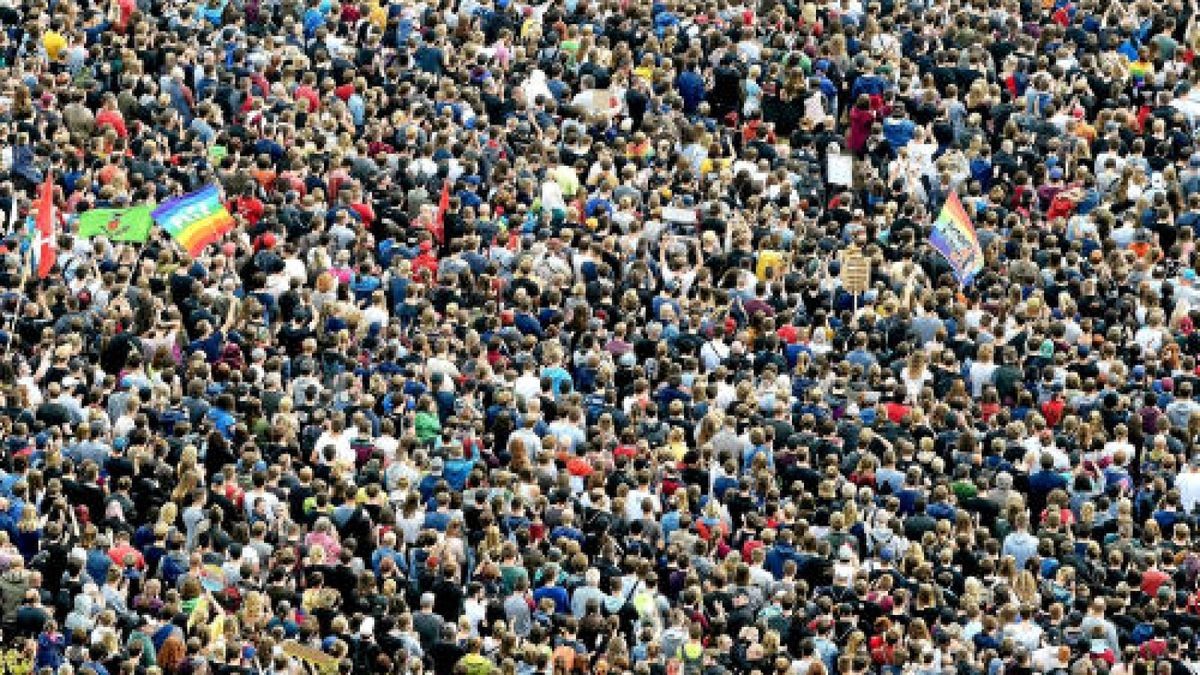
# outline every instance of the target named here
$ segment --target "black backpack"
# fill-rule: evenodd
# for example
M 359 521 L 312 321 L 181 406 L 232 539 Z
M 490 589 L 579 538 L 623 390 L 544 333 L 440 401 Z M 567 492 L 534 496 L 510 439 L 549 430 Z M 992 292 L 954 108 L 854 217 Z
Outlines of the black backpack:
M 644 422 L 640 425 L 639 434 L 644 439 L 653 447 L 660 446 L 665 444 L 669 427 L 660 419 L 656 419 L 653 423 L 649 422 Z
M 701 347 L 705 344 L 705 340 L 701 336 L 690 333 L 684 333 L 676 337 L 674 344 L 675 350 L 681 355 L 695 356 L 699 351 Z
M 538 53 L 538 68 L 549 73 L 553 65 L 559 61 L 559 57 L 561 53 L 561 47 L 557 41 L 547 40 L 542 46 Z

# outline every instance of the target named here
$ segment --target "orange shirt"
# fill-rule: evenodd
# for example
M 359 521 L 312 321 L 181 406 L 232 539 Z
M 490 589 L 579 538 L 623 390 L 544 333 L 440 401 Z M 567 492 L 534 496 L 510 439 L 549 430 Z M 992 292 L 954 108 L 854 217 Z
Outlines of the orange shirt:
M 98 173 L 98 178 L 103 186 L 111 184 L 119 177 L 124 177 L 125 173 L 120 167 L 114 164 L 108 164 L 101 168 Z
M 1134 252 L 1138 258 L 1145 258 L 1149 255 L 1151 248 L 1151 244 L 1148 242 L 1135 242 L 1129 245 L 1129 249 Z
M 273 169 L 259 169 L 252 172 L 252 174 L 256 182 L 264 189 L 270 189 L 275 183 L 277 175 Z

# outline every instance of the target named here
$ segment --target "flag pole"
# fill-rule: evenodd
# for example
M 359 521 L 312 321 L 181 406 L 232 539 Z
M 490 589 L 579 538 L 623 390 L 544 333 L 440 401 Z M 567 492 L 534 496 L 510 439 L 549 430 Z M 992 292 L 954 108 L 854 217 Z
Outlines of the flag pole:
M 140 271 L 140 265 L 148 248 L 147 243 L 148 245 L 148 238 L 146 242 L 138 242 L 139 246 L 138 254 L 133 264 L 133 269 L 130 278 L 130 284 L 131 286 L 135 284 L 139 281 Z
M 32 210 L 27 219 L 32 215 L 34 231 L 29 233 L 28 246 L 25 252 L 25 261 L 18 287 L 20 293 L 9 328 L 9 338 L 4 347 L 3 355 L 7 358 L 14 340 L 15 326 L 26 303 L 28 294 L 26 287 L 30 275 L 33 271 L 33 261 L 34 247 L 44 234 L 41 230 L 41 220 L 47 216 L 41 211 L 48 206 L 52 217 L 54 208 L 53 195 L 51 184 L 53 167 L 49 165 L 46 169 L 45 181 L 37 187 L 37 193 L 33 202 L 38 210 L 37 215 L 33 215 Z M 37 231 L 37 238 L 32 234 Z

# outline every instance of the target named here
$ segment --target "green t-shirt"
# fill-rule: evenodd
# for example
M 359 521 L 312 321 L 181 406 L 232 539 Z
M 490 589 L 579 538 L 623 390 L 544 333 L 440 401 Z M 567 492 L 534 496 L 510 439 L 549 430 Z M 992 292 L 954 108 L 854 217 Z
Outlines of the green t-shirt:
M 479 654 L 470 653 L 463 657 L 459 662 L 464 668 L 467 675 L 487 675 L 493 671 L 495 666 L 489 659 Z
M 517 565 L 501 565 L 500 570 L 501 582 L 504 595 L 510 594 L 516 587 L 519 580 L 524 579 L 528 582 L 528 573 L 525 568 Z

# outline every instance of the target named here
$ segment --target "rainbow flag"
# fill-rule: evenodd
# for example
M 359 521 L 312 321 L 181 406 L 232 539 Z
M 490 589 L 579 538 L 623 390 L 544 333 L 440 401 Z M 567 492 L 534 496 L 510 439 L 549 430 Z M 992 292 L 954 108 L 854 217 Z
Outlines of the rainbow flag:
M 176 240 L 188 253 L 194 257 L 200 254 L 206 246 L 215 242 L 235 227 L 236 222 L 220 201 L 216 186 L 211 185 L 190 194 L 168 200 L 152 211 L 152 218 Z
M 948 261 L 960 283 L 964 286 L 969 285 L 975 275 L 983 269 L 984 257 L 976 231 L 956 193 L 951 192 L 932 228 L 929 240 L 931 245 Z

